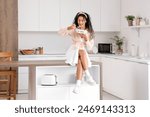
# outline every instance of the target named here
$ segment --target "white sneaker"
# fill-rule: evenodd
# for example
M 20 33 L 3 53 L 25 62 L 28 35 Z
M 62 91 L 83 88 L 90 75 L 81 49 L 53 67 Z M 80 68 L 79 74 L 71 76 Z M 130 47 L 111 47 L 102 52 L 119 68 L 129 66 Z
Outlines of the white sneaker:
M 92 77 L 93 76 L 86 76 L 86 80 L 88 84 L 92 85 L 96 85 L 96 83 Z
M 80 86 L 78 85 L 76 85 L 73 91 L 73 93 L 78 94 L 80 93 Z
M 76 83 L 75 87 L 73 91 L 73 92 L 77 94 L 81 92 L 80 91 L 81 80 L 77 80 Z

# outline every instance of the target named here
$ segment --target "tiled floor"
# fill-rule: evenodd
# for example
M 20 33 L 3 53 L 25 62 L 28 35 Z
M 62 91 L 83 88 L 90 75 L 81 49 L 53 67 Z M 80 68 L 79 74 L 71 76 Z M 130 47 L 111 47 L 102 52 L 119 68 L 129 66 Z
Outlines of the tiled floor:
M 118 98 L 108 93 L 104 92 L 103 93 L 103 100 L 120 100 L 120 98 Z M 28 94 L 17 94 L 17 100 L 27 100 L 28 96 Z

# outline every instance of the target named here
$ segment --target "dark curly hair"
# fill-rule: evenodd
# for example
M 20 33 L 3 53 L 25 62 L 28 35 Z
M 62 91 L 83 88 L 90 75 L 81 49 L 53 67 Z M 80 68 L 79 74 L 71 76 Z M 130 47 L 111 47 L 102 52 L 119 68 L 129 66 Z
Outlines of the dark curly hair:
M 93 35 L 95 34 L 93 29 L 91 21 L 91 17 L 89 16 L 90 15 L 85 12 L 78 12 L 75 17 L 73 23 L 74 25 L 75 23 L 76 27 L 80 26 L 78 24 L 78 18 L 81 16 L 86 20 L 85 27 L 88 31 L 90 34 L 90 39 L 92 39 L 96 36 Z

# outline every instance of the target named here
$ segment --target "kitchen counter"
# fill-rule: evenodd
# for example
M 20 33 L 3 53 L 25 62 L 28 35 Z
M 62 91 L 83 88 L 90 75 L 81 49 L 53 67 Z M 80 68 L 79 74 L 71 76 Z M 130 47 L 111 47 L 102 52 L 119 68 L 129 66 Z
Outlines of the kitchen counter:
M 128 61 L 140 63 L 144 64 L 148 64 L 149 66 L 150 62 L 150 58 L 144 58 L 134 57 L 127 55 L 122 55 L 108 54 L 89 54 L 90 57 L 103 57 L 117 59 Z M 65 54 L 44 54 L 42 55 L 19 55 L 19 58 L 24 58 L 22 59 L 27 58 L 39 58 L 40 56 L 40 58 L 55 57 L 61 57 L 65 58 Z

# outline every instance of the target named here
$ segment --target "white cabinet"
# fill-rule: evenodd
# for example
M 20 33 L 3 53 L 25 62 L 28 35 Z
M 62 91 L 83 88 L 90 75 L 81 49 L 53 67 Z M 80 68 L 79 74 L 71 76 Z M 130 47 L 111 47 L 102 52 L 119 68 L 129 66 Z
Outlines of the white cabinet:
M 18 27 L 19 31 L 38 31 L 39 29 L 39 0 L 18 0 Z
M 19 31 L 56 31 L 62 28 L 72 24 L 74 18 L 77 12 L 82 11 L 87 12 L 91 17 L 92 22 L 94 30 L 99 32 L 102 31 L 120 31 L 120 0 L 19 0 L 18 3 L 18 10 L 19 20 L 18 18 L 19 24 Z
M 38 86 L 37 88 L 37 92 L 36 99 L 39 100 L 99 100 L 99 85 L 91 86 L 90 86 L 86 84 L 84 85 L 82 84 L 80 88 L 80 93 L 78 94 L 73 93 L 73 88 L 74 90 L 75 85 L 65 85 L 49 86 Z M 88 94 L 90 93 L 91 95 Z
M 80 94 L 77 94 L 73 93 L 74 86 L 72 86 L 68 89 L 70 89 L 69 92 L 70 90 L 69 95 L 69 99 L 74 100 L 99 100 L 99 93 L 97 92 L 100 92 L 99 87 L 99 85 L 91 86 L 90 86 L 86 84 L 87 85 L 82 85 L 80 88 Z
M 77 13 L 81 11 L 86 12 L 91 16 L 91 18 L 94 30 L 96 31 L 100 31 L 100 0 L 77 0 L 73 1 L 69 0 L 61 0 L 60 5 L 61 3 L 61 8 L 60 13 L 61 17 L 60 20 L 61 24 L 61 28 L 66 27 L 72 24 L 74 18 Z M 69 12 L 70 11 L 72 12 Z
M 19 0 L 18 3 L 18 9 L 19 19 L 18 17 L 19 25 L 19 31 L 57 31 L 59 29 L 60 25 L 59 18 L 60 20 L 60 14 L 59 16 L 60 8 L 59 10 L 60 6 L 59 0 Z
M 42 86 L 38 86 L 37 89 L 38 89 L 37 92 L 36 99 L 41 100 L 68 100 L 69 98 L 69 91 L 68 87 L 64 86 L 63 87 L 63 88 L 60 86 L 55 87 L 57 86 L 44 86 L 46 87 Z
M 60 14 L 59 16 L 60 5 L 59 0 L 40 0 L 40 6 L 39 13 L 40 11 L 39 16 L 39 23 L 40 31 L 58 31 L 59 29 L 59 24 L 60 26 L 59 22 L 60 16 L 59 18 Z
M 61 3 L 61 8 L 60 13 L 61 17 L 60 20 L 61 24 L 61 28 L 63 27 L 67 27 L 69 25 L 73 22 L 73 18 L 74 18 L 77 12 L 81 11 L 86 12 L 91 16 L 91 20 L 93 27 L 93 28 L 96 32 L 105 31 L 120 31 L 120 0 L 77 0 L 73 1 L 69 0 L 61 0 L 60 5 Z M 70 11 L 72 12 L 67 12 Z
M 75 16 L 80 10 L 80 0 L 60 0 L 60 27 L 63 28 L 71 25 L 73 22 Z
M 100 31 L 100 19 L 101 21 L 100 15 L 100 11 L 101 7 L 100 9 L 101 5 L 100 0 L 81 0 L 81 11 L 87 12 L 91 17 L 91 23 L 92 21 L 93 29 L 96 31 Z
M 92 61 L 101 62 L 101 57 L 97 57 L 89 56 L 90 60 Z
M 77 67 L 65 65 L 67 66 L 47 66 L 41 67 L 43 66 L 38 66 L 36 69 L 36 99 L 39 100 L 64 100 L 68 99 L 75 100 L 99 100 L 100 98 L 100 93 L 101 89 L 100 84 L 100 66 L 98 65 L 92 65 L 91 69 L 90 67 L 90 72 L 97 84 L 93 86 L 92 86 L 88 84 L 83 80 L 82 84 L 81 85 L 80 92 L 79 94 L 75 94 L 74 95 L 73 90 L 75 86 L 76 80 L 75 74 L 76 72 L 76 68 Z M 56 86 L 42 86 L 41 84 L 41 80 L 44 76 L 46 74 L 53 74 L 57 76 L 57 82 L 58 82 Z
M 123 99 L 136 100 L 141 100 L 148 99 L 148 65 L 134 62 L 127 61 L 115 59 L 109 58 L 104 58 L 106 57 L 102 58 L 102 68 L 103 82 L 103 86 L 105 91 L 110 93 L 114 95 Z
M 120 17 L 120 9 L 121 11 L 120 4 L 120 0 L 101 0 L 101 21 L 100 19 L 101 23 L 101 31 L 120 31 L 120 22 L 121 18 Z

